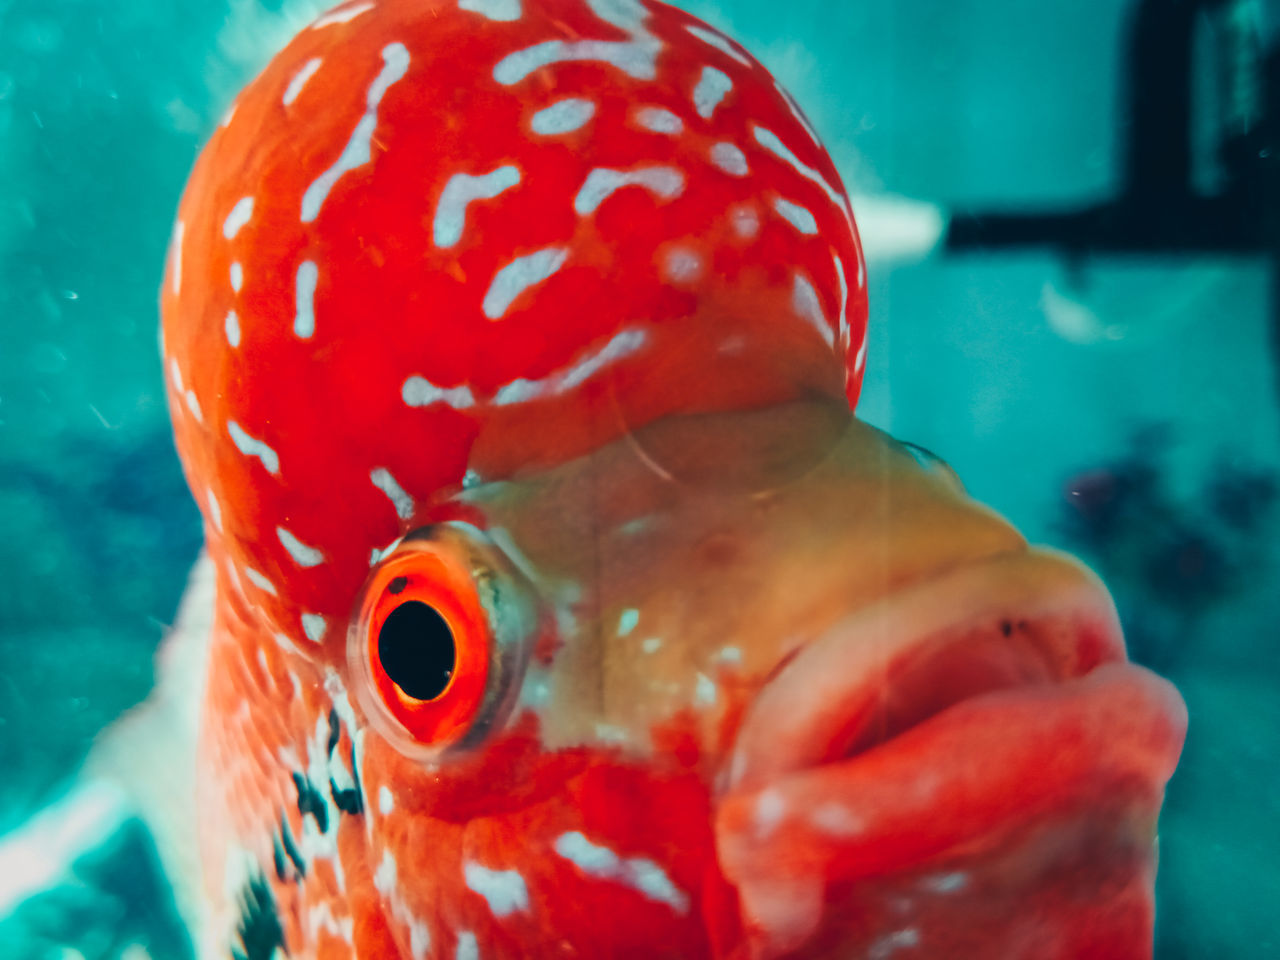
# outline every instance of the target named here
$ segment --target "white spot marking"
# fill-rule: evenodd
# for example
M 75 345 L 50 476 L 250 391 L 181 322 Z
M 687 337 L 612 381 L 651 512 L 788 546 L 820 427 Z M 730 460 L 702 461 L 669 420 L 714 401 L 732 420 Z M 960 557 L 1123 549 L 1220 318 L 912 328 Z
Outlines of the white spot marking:
M 206 501 L 209 509 L 210 517 L 214 527 L 219 533 L 223 532 L 223 523 L 220 505 L 215 495 L 212 490 L 206 490 Z
M 655 862 L 646 858 L 622 858 L 611 849 L 592 843 L 582 832 L 572 831 L 561 835 L 555 840 L 554 849 L 557 854 L 572 863 L 587 875 L 615 882 L 635 890 L 651 900 L 666 904 L 678 913 L 684 914 L 688 911 L 689 903 L 687 895 L 675 886 L 662 868 Z
M 695 281 L 701 277 L 703 270 L 703 262 L 701 256 L 695 252 L 684 248 L 676 248 L 671 250 L 665 258 L 664 269 L 665 278 L 672 283 L 687 284 Z
M 185 226 L 183 220 L 177 220 L 171 241 L 172 283 L 172 291 L 175 296 L 180 293 L 182 276 L 182 261 Z
M 569 42 L 558 40 L 544 42 L 508 55 L 493 68 L 494 80 L 503 85 L 515 84 L 542 67 L 555 63 L 575 61 L 598 61 L 610 64 L 637 80 L 652 80 L 656 75 L 656 58 L 663 44 L 642 25 L 650 13 L 638 0 L 587 0 L 588 5 L 599 18 L 630 34 L 631 40 L 622 42 L 587 40 Z
M 710 155 L 712 163 L 718 168 L 731 176 L 740 177 L 746 176 L 750 171 L 745 155 L 742 150 L 733 143 L 725 142 L 718 142 L 711 147 Z
M 697 114 L 704 119 L 710 119 L 724 98 L 733 88 L 732 80 L 723 72 L 710 66 L 704 66 L 701 76 L 693 92 L 693 101 Z
M 400 545 L 403 540 L 403 536 L 395 539 L 383 549 L 373 548 L 371 554 L 370 566 L 372 567 L 388 556 Z
M 466 11 L 478 13 L 490 20 L 498 22 L 510 22 L 520 19 L 522 12 L 520 0 L 459 0 L 459 8 Z
M 801 233 L 810 236 L 816 235 L 818 231 L 816 219 L 810 210 L 781 197 L 776 197 L 773 203 L 774 210 Z
M 518 257 L 498 270 L 492 280 L 483 302 L 483 312 L 491 321 L 502 318 L 515 300 L 528 289 L 550 278 L 567 262 L 569 250 L 564 247 L 547 247 L 530 254 Z
M 316 566 L 324 562 L 324 555 L 321 551 L 302 542 L 288 530 L 281 526 L 277 526 L 276 531 L 279 540 L 297 564 L 305 568 Z
M 678 197 L 684 189 L 685 180 L 680 170 L 670 166 L 649 166 L 629 171 L 624 171 L 608 168 L 596 168 L 590 171 L 574 202 L 575 211 L 581 216 L 586 216 L 595 212 L 604 201 L 618 189 L 629 186 L 641 186 L 663 199 L 669 200 Z
M 871 944 L 867 954 L 868 960 L 886 960 L 899 950 L 917 946 L 919 942 L 919 934 L 915 929 L 909 928 L 887 934 Z
M 755 139 L 770 152 L 791 166 L 802 176 L 819 186 L 826 194 L 833 204 L 845 212 L 845 204 L 842 195 L 831 186 L 818 170 L 805 164 L 771 131 L 752 123 L 752 128 Z
M 244 280 L 244 273 L 242 264 L 237 260 L 230 265 L 229 274 L 229 278 L 232 289 L 238 294 L 242 288 Z
M 622 727 L 615 725 L 603 723 L 596 723 L 594 729 L 595 735 L 598 741 L 606 743 L 624 743 L 629 739 L 628 732 Z
M 833 836 L 855 836 L 863 830 L 864 824 L 847 808 L 837 803 L 827 802 L 816 807 L 809 818 L 816 827 Z
M 385 785 L 380 787 L 379 792 L 379 810 L 382 815 L 386 816 L 390 814 L 394 808 L 394 800 L 393 795 L 389 788 Z
M 633 608 L 629 608 L 622 611 L 619 620 L 617 632 L 618 637 L 624 637 L 630 634 L 634 630 L 638 623 L 639 619 L 639 611 Z
M 834 334 L 823 312 L 817 292 L 810 281 L 797 271 L 794 278 L 792 301 L 793 308 L 799 316 L 809 322 L 830 347 L 834 347 Z
M 742 652 L 740 648 L 732 646 L 727 646 L 718 653 L 717 658 L 720 662 L 740 664 L 743 658 Z
M 310 59 L 294 74 L 283 95 L 282 101 L 285 106 L 289 106 L 293 104 L 307 83 L 319 69 L 323 61 L 319 56 Z
M 754 207 L 748 204 L 743 204 L 734 208 L 730 214 L 734 230 L 739 236 L 745 239 L 750 239 L 758 235 L 760 224 L 759 214 Z
M 235 348 L 240 345 L 241 337 L 241 332 L 238 315 L 234 310 L 228 312 L 224 325 L 225 334 L 228 342 L 231 347 Z
M 855 356 L 854 365 L 855 370 L 861 369 L 865 363 L 867 344 L 865 336 Z
M 184 393 L 184 400 L 187 407 L 194 419 L 199 423 L 203 424 L 203 415 L 197 398 L 193 390 L 187 389 Z
M 251 436 L 235 421 L 228 421 L 227 428 L 233 442 L 239 451 L 246 456 L 255 456 L 260 459 L 265 469 L 271 474 L 276 475 L 279 471 L 279 458 L 275 451 L 261 441 Z
M 304 339 L 310 338 L 315 332 L 314 298 L 318 277 L 318 265 L 313 261 L 308 260 L 301 263 L 296 271 L 296 292 L 295 296 L 296 312 L 294 323 L 295 335 Z
M 443 389 L 431 383 L 421 376 L 412 376 L 405 381 L 402 390 L 402 399 L 410 407 L 423 407 L 442 402 L 456 409 L 466 409 L 475 405 L 475 399 L 468 385 Z
M 236 112 L 238 104 L 232 103 L 230 107 L 225 112 L 220 122 L 220 127 L 225 128 L 229 126 Z
M 303 657 L 307 656 L 293 641 L 290 637 L 280 631 L 273 634 L 273 638 L 278 646 L 286 652 L 296 657 Z M 291 762 L 286 763 L 284 765 L 293 769 L 298 769 L 300 765 L 296 759 Z
M 833 252 L 833 260 L 836 271 L 840 289 L 840 303 L 838 319 L 838 336 L 842 349 L 847 349 L 849 342 L 850 332 L 847 309 L 848 301 L 848 287 L 843 262 L 837 253 Z
M 327 630 L 327 621 L 321 614 L 303 613 L 300 618 L 305 636 L 313 643 L 317 644 L 321 643 Z
M 385 850 L 383 857 L 378 866 L 373 877 L 375 888 L 381 894 L 389 898 L 395 893 L 398 873 L 397 866 L 393 855 L 390 850 Z
M 651 654 L 657 651 L 662 645 L 662 639 L 657 637 L 649 637 L 644 640 L 642 644 L 642 649 L 644 653 Z
M 616 361 L 637 351 L 645 344 L 646 336 L 642 330 L 622 330 L 596 352 L 587 354 L 568 369 L 538 380 L 516 379 L 499 390 L 492 402 L 498 406 L 531 401 L 561 394 L 575 388 Z
M 455 960 L 479 960 L 479 951 L 477 939 L 474 933 L 467 931 L 458 932 Z
M 301 220 L 305 223 L 314 221 L 331 189 L 344 174 L 369 162 L 372 158 L 371 143 L 377 124 L 377 111 L 383 97 L 391 85 L 403 78 L 410 63 L 409 53 L 403 44 L 391 43 L 381 51 L 385 66 L 368 90 L 366 111 L 357 124 L 338 161 L 307 188 L 302 200 Z
M 762 838 L 767 837 L 773 833 L 786 814 L 786 802 L 784 797 L 777 789 L 769 788 L 760 793 L 757 798 L 754 813 L 754 824 L 757 834 Z
M 941 894 L 947 894 L 957 892 L 965 888 L 968 884 L 969 877 L 965 872 L 955 871 L 925 878 L 921 881 L 921 885 L 929 891 Z
M 697 25 L 688 25 L 687 29 L 690 33 L 697 37 L 710 46 L 724 53 L 744 66 L 751 66 L 751 61 L 734 47 L 729 40 L 718 34 Z
M 717 688 L 715 682 L 704 674 L 698 673 L 696 677 L 695 694 L 695 700 L 699 705 L 709 706 L 715 704 L 717 697 Z
M 431 941 L 429 931 L 425 923 L 411 918 L 409 922 L 411 956 L 416 960 L 424 960 Z M 407 908 L 404 909 L 407 915 Z
M 430 935 L 426 924 L 413 916 L 399 895 L 397 888 L 397 865 L 391 852 L 387 849 L 374 875 L 374 884 L 377 891 L 390 901 L 392 915 L 409 929 L 411 953 L 415 960 L 424 960 L 426 953 L 430 946 Z
M 442 248 L 453 247 L 461 238 L 465 227 L 466 209 L 472 201 L 493 199 L 521 181 L 519 170 L 511 165 L 504 165 L 487 174 L 476 176 L 460 173 L 451 177 L 440 196 L 433 224 L 433 239 L 436 246 Z
M 225 219 L 223 226 L 223 234 L 225 239 L 229 241 L 235 238 L 238 233 L 251 219 L 254 207 L 254 197 L 246 196 L 239 200 Z
M 385 494 L 391 501 L 400 519 L 407 520 L 412 517 L 415 509 L 414 500 L 399 484 L 386 468 L 379 467 L 371 471 L 370 478 L 373 485 Z
M 593 117 L 596 111 L 595 102 L 578 98 L 568 98 L 557 102 L 535 113 L 530 120 L 530 126 L 533 132 L 545 136 L 558 135 L 578 130 Z
M 244 573 L 247 579 L 261 590 L 273 596 L 277 596 L 277 591 L 274 585 L 265 576 L 255 569 L 250 567 L 244 567 Z
M 684 131 L 684 123 L 679 116 L 669 110 L 658 107 L 647 106 L 639 109 L 636 113 L 635 118 L 639 126 L 652 132 L 669 135 L 678 135 Z
M 324 27 L 348 22 L 360 15 L 373 9 L 376 5 L 370 1 L 350 7 L 333 11 L 319 18 L 311 25 L 311 29 L 319 29 Z
M 517 870 L 493 870 L 473 861 L 465 861 L 464 866 L 464 877 L 467 887 L 483 897 L 496 917 L 503 918 L 518 910 L 525 911 L 529 909 L 528 890 L 524 879 Z
M 328 902 L 323 901 L 316 904 L 309 909 L 307 915 L 310 938 L 314 941 L 321 928 L 332 936 L 341 938 L 351 944 L 353 931 L 353 921 L 351 917 L 345 917 L 340 921 L 336 920 L 332 912 L 332 908 Z

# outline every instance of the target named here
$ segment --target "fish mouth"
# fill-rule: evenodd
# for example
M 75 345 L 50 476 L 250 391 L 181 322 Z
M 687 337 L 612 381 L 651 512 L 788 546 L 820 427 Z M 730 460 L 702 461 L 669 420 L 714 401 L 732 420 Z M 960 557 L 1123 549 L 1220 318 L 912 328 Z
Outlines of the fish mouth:
M 1058 957 L 1093 955 L 1079 930 L 1104 943 L 1108 957 L 1150 957 L 1155 819 L 1185 736 L 1186 707 L 1172 685 L 1127 660 L 1120 626 L 1108 592 L 1090 571 L 1064 555 L 1040 549 L 1001 555 L 956 569 L 862 609 L 798 651 L 766 684 L 746 712 L 730 755 L 716 817 L 717 847 L 726 878 L 737 887 L 745 926 L 758 956 L 827 956 L 820 944 L 825 935 L 836 957 L 903 947 L 902 956 L 1017 956 Z M 943 892 L 938 893 L 937 876 L 964 877 Z M 1008 909 L 986 918 L 994 903 Z

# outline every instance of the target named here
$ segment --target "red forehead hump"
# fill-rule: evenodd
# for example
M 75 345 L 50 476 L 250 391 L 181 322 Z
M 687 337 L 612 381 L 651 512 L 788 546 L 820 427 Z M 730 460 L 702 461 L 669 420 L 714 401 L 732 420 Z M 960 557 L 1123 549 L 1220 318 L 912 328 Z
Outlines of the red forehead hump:
M 863 260 L 845 192 L 831 161 L 795 104 L 745 50 L 695 19 L 664 4 L 619 0 L 350 0 L 306 28 L 247 88 L 198 160 L 180 208 L 162 299 L 166 367 L 178 446 L 214 545 L 245 593 L 285 634 L 322 643 L 333 619 L 345 617 L 375 548 L 386 545 L 470 471 L 485 480 L 568 458 L 667 414 L 761 406 L 813 392 L 855 401 L 861 379 L 866 313 Z

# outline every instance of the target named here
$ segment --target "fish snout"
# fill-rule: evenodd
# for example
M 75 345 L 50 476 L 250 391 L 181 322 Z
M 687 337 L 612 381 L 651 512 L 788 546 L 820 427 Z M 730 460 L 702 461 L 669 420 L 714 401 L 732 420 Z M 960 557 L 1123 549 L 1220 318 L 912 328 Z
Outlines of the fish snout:
M 728 761 L 714 829 L 722 868 L 738 895 L 755 956 L 938 956 L 1079 957 L 1104 944 L 1110 957 L 1151 956 L 1156 817 L 1185 736 L 1186 706 L 1171 684 L 1127 660 L 1114 605 L 1098 578 L 1074 560 L 1046 550 L 1026 550 L 962 566 L 858 611 L 804 647 L 780 668 L 747 709 Z

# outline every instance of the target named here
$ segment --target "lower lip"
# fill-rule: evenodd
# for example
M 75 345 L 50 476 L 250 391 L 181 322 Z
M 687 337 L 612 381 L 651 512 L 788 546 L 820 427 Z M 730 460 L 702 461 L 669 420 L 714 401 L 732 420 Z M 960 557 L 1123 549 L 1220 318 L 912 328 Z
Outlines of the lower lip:
M 873 942 L 909 928 L 921 949 L 906 956 L 1110 957 L 1135 960 L 1151 956 L 1155 821 L 1185 733 L 1185 707 L 1172 686 L 1144 669 L 1127 664 L 1107 664 L 1070 683 L 1001 690 L 962 702 L 866 753 L 787 776 L 765 788 L 724 796 L 714 822 L 721 868 L 737 889 L 754 956 L 828 956 L 817 944 L 830 942 L 837 956 L 877 955 Z M 943 888 L 947 879 L 965 889 Z
M 1148 956 L 1154 828 L 1165 786 L 1180 753 L 1186 725 L 1185 705 L 1170 684 L 1125 660 L 1118 622 L 1106 592 L 1091 574 L 1070 560 L 1042 552 L 1000 557 L 895 596 L 802 650 L 764 689 L 742 723 L 716 820 L 717 843 L 725 876 L 738 887 L 748 925 L 762 928 L 774 946 L 760 955 L 798 948 L 815 932 L 835 890 L 861 889 L 849 909 L 867 923 L 869 903 L 898 884 L 959 861 L 988 878 L 995 862 L 1017 862 L 1009 910 L 1025 912 L 1070 872 L 1062 865 L 1084 846 L 1127 900 L 1123 910 L 1110 902 L 1116 933 L 1139 947 L 1107 956 Z M 1044 943 L 1070 942 L 1070 929 L 1099 910 L 1099 895 L 1090 891 L 1055 913 Z M 961 914 L 952 920 L 952 936 L 973 918 Z M 963 908 L 980 910 L 990 895 Z

